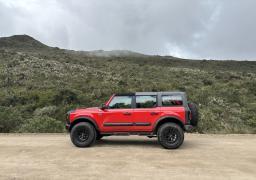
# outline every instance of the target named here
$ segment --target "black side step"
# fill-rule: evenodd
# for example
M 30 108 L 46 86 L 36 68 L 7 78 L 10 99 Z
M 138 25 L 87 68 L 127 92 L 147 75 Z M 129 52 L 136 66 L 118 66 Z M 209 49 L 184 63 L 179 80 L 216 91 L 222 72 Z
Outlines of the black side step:
M 133 135 L 146 136 L 151 136 L 155 135 L 151 132 L 111 132 L 107 133 L 100 133 L 103 135 L 110 135 L 125 136 Z

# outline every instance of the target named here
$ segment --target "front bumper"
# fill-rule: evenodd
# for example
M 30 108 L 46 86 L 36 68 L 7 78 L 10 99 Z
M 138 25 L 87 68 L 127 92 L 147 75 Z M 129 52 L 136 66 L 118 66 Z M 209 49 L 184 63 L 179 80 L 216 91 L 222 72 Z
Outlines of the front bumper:
M 67 131 L 68 130 L 69 132 L 70 128 L 70 123 L 66 123 L 65 127 Z
M 70 131 L 71 124 L 70 119 L 70 114 L 76 110 L 71 110 L 67 112 L 66 115 L 66 125 L 65 126 L 68 131 Z

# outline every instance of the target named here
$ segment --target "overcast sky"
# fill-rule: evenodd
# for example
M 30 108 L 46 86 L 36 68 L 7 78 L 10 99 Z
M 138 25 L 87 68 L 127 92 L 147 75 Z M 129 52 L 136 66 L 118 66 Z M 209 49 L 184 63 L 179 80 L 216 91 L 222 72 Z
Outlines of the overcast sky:
M 256 0 L 0 0 L 0 36 L 8 36 L 16 34 L 27 34 L 50 46 L 57 46 L 63 48 L 79 50 L 93 50 L 102 49 L 106 50 L 119 49 L 131 50 L 147 54 L 171 55 L 185 58 L 206 59 L 219 59 L 256 60 Z

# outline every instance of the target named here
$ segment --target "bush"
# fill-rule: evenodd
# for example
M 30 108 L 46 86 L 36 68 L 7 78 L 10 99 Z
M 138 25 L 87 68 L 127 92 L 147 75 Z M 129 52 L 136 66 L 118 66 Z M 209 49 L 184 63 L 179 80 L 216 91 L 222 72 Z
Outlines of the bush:
M 18 132 L 33 133 L 57 133 L 64 132 L 64 124 L 57 120 L 49 117 L 48 116 L 44 116 L 40 117 L 39 116 L 35 116 L 35 117 L 28 119 L 22 124 L 18 131 Z
M 37 116 L 47 116 L 51 117 L 54 116 L 57 110 L 57 107 L 55 106 L 47 106 L 42 108 L 38 108 L 34 111 L 34 115 Z
M 256 117 L 252 117 L 252 118 L 247 120 L 246 124 L 250 126 L 250 128 L 254 129 L 253 130 L 253 133 L 256 133 Z
M 0 133 L 4 133 L 13 132 L 17 129 L 20 124 L 22 124 L 22 120 L 23 120 L 21 116 L 21 112 L 14 107 L 4 107 L 0 106 Z
M 75 103 L 79 103 L 79 101 L 76 93 L 68 89 L 65 89 L 61 90 L 54 96 L 53 103 L 57 105 L 62 104 L 68 104 Z

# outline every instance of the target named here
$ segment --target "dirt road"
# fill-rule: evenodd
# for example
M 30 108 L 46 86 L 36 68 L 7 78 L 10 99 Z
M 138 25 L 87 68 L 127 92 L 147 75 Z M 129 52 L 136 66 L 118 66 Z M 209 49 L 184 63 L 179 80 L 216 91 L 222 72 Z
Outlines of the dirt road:
M 164 179 L 168 180 L 173 179 L 247 179 L 256 179 L 256 135 L 209 135 L 185 134 L 185 141 L 181 148 L 176 150 L 166 150 L 161 148 L 157 143 L 156 139 L 150 139 L 146 137 L 131 136 L 119 137 L 107 137 L 100 141 L 90 148 L 77 148 L 72 145 L 68 134 L 0 134 L 0 179 L 115 179 L 119 180 L 128 179 Z

